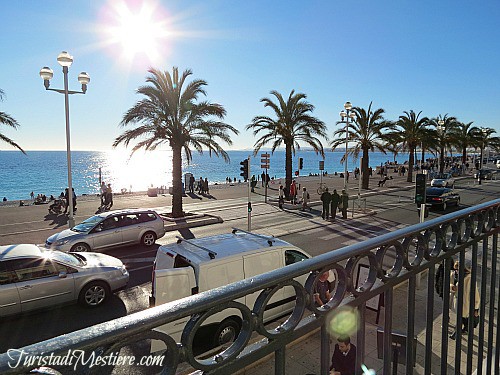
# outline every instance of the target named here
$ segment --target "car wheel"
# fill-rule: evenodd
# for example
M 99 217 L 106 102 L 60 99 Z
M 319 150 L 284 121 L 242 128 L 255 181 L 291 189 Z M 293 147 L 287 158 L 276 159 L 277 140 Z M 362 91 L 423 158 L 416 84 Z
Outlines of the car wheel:
M 218 327 L 215 333 L 213 340 L 213 345 L 217 347 L 217 346 L 221 346 L 229 344 L 235 341 L 239 333 L 240 329 L 240 325 L 235 319 L 229 318 L 222 322 Z
M 88 245 L 84 243 L 78 243 L 71 247 L 70 252 L 88 252 L 91 250 L 89 245 Z
M 80 293 L 79 298 L 79 303 L 87 307 L 96 307 L 102 305 L 108 298 L 110 294 L 110 290 L 109 286 L 105 283 L 100 281 L 96 281 L 90 283 L 83 287 Z
M 153 232 L 147 232 L 142 236 L 141 241 L 141 243 L 145 246 L 151 246 L 155 243 L 156 239 L 156 234 Z

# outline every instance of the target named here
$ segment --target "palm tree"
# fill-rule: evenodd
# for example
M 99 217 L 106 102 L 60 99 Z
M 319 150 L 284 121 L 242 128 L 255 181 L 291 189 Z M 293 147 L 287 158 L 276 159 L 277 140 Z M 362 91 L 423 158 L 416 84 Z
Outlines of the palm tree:
M 395 132 L 391 133 L 391 137 L 398 137 L 403 146 L 409 151 L 408 168 L 408 173 L 407 182 L 412 182 L 413 169 L 414 163 L 414 156 L 416 148 L 422 141 L 427 130 L 426 126 L 430 122 L 426 116 L 420 119 L 421 111 L 417 114 L 411 109 L 410 112 L 404 111 L 404 115 L 399 116 L 399 120 L 395 124 L 400 128 Z
M 475 128 L 478 130 L 474 130 L 475 145 L 480 148 L 480 164 L 481 168 L 483 164 L 483 151 L 488 147 L 493 148 L 496 152 L 500 152 L 500 137 L 494 136 L 492 135 L 496 133 L 496 130 L 492 128 Z
M 437 141 L 439 148 L 440 155 L 439 159 L 439 172 L 443 174 L 445 163 L 445 148 L 447 147 L 451 150 L 452 140 L 452 136 L 451 138 L 452 130 L 456 127 L 457 119 L 454 117 L 448 117 L 448 114 L 444 115 L 445 116 L 439 115 L 438 117 L 434 118 L 429 121 L 429 125 L 433 125 L 437 131 Z
M 8 114 L 0 111 L 0 124 L 2 124 L 13 128 L 16 129 L 20 126 L 16 120 Z M 23 154 L 27 154 L 25 152 L 18 144 L 8 137 L 1 133 L 0 134 L 0 140 L 1 140 L 20 150 Z M 3 101 L 3 99 L 5 95 L 4 91 L 0 88 L 0 101 Z
M 467 148 L 476 145 L 478 140 L 476 139 L 478 134 L 479 128 L 474 126 L 472 126 L 473 122 L 466 123 L 458 122 L 457 120 L 456 126 L 452 129 L 451 134 L 452 141 L 462 152 L 462 165 L 465 166 L 467 159 Z
M 386 154 L 387 147 L 384 138 L 383 130 L 388 129 L 393 129 L 393 125 L 388 121 L 383 118 L 384 109 L 380 108 L 372 111 L 372 101 L 367 110 L 359 107 L 353 107 L 352 111 L 355 113 L 356 117 L 352 123 L 348 130 L 348 137 L 350 141 L 356 144 L 349 151 L 356 159 L 361 151 L 362 155 L 361 164 L 362 188 L 368 190 L 369 182 L 369 151 L 373 151 L 376 149 Z M 332 140 L 331 145 L 333 150 L 338 147 L 345 144 L 345 125 L 341 128 L 336 130 L 333 135 L 336 139 Z M 338 124 L 345 124 L 341 120 Z
M 216 141 L 219 139 L 230 145 L 232 142 L 228 132 L 239 133 L 237 129 L 221 121 L 227 113 L 220 104 L 203 101 L 198 101 L 199 95 L 206 95 L 205 89 L 206 81 L 197 79 L 188 83 L 186 80 L 193 72 L 186 69 L 180 78 L 178 68 L 174 67 L 171 74 L 167 71 L 162 71 L 152 68 L 148 71 L 151 75 L 146 78 L 147 85 L 137 88 L 137 93 L 146 97 L 139 101 L 124 114 L 120 126 L 124 127 L 130 124 L 138 124 L 135 128 L 126 131 L 115 139 L 112 147 L 116 147 L 122 143 L 126 146 L 133 140 L 139 139 L 132 150 L 132 154 L 139 149 L 154 150 L 161 145 L 167 143 L 172 150 L 173 155 L 172 162 L 173 189 L 172 208 L 172 217 L 183 217 L 182 200 L 182 149 L 188 163 L 192 160 L 191 146 L 201 154 L 204 147 L 208 148 L 209 155 L 221 156 L 228 163 L 229 156 Z
M 265 107 L 270 107 L 274 112 L 276 119 L 266 116 L 257 116 L 253 118 L 252 123 L 246 126 L 246 129 L 253 129 L 254 136 L 261 132 L 265 133 L 254 143 L 254 156 L 267 143 L 272 142 L 272 154 L 280 145 L 285 144 L 286 191 L 289 191 L 292 179 L 292 156 L 295 155 L 296 149 L 300 150 L 299 141 L 303 141 L 312 147 L 314 151 L 324 157 L 323 145 L 317 136 L 327 138 L 326 131 L 326 127 L 324 123 L 310 114 L 314 109 L 313 105 L 306 101 L 306 95 L 302 93 L 296 93 L 292 90 L 286 103 L 281 94 L 274 90 L 269 93 L 277 99 L 277 103 L 268 98 L 263 98 L 259 101 L 263 102 Z

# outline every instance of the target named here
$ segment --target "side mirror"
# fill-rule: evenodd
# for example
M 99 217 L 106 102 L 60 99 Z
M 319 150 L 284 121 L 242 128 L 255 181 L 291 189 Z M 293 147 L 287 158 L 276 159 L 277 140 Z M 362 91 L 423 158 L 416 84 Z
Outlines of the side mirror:
M 62 271 L 60 272 L 59 273 L 59 278 L 66 278 L 67 276 L 67 272 L 63 271 Z

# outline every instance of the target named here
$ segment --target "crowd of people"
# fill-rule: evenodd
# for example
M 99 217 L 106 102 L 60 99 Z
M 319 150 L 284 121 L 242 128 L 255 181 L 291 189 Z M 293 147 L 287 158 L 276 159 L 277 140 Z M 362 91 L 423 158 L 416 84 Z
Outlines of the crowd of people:
M 203 194 L 201 195 L 209 194 L 209 183 L 208 178 L 203 179 L 203 177 L 200 177 L 195 187 L 196 180 L 194 176 L 192 174 L 189 179 L 188 188 L 188 192 L 192 194 L 194 194 L 196 189 L 197 194 Z

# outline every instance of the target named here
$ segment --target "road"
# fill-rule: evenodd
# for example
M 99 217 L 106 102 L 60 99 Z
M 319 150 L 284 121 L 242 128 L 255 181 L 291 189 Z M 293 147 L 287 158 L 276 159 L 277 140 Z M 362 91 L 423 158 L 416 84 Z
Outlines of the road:
M 321 219 L 319 206 L 314 206 L 312 212 L 303 212 L 299 210 L 282 211 L 275 206 L 265 204 L 260 196 L 253 196 L 252 231 L 277 236 L 305 250 L 313 256 L 337 249 L 400 228 L 417 223 L 419 219 L 415 205 L 412 201 L 414 192 L 409 189 L 370 196 L 366 201 L 367 208 L 375 211 L 375 215 L 351 217 L 347 220 L 337 219 L 336 223 Z M 106 252 L 121 259 L 130 271 L 130 283 L 127 289 L 113 296 L 106 305 L 96 309 L 87 309 L 74 305 L 57 308 L 2 320 L 0 328 L 0 352 L 30 344 L 102 322 L 146 309 L 151 286 L 151 277 L 152 265 L 157 247 L 147 248 L 135 246 L 112 249 Z M 202 212 L 223 217 L 224 223 L 170 232 L 157 241 L 157 245 L 172 243 L 179 234 L 185 238 L 200 237 L 222 233 L 228 233 L 232 227 L 247 229 L 247 198 L 232 198 L 221 200 L 209 200 L 185 205 L 185 211 Z M 461 207 L 449 207 L 446 212 L 431 210 L 429 219 L 459 209 L 497 198 L 500 191 L 500 183 L 496 181 L 485 182 L 481 185 L 472 185 L 466 180 L 457 184 L 456 188 L 461 194 Z M 50 232 L 63 229 L 37 230 L 36 221 L 28 223 L 1 223 L 1 244 L 23 234 L 8 232 L 8 228 L 35 228 L 29 231 L 30 242 L 43 243 Z

